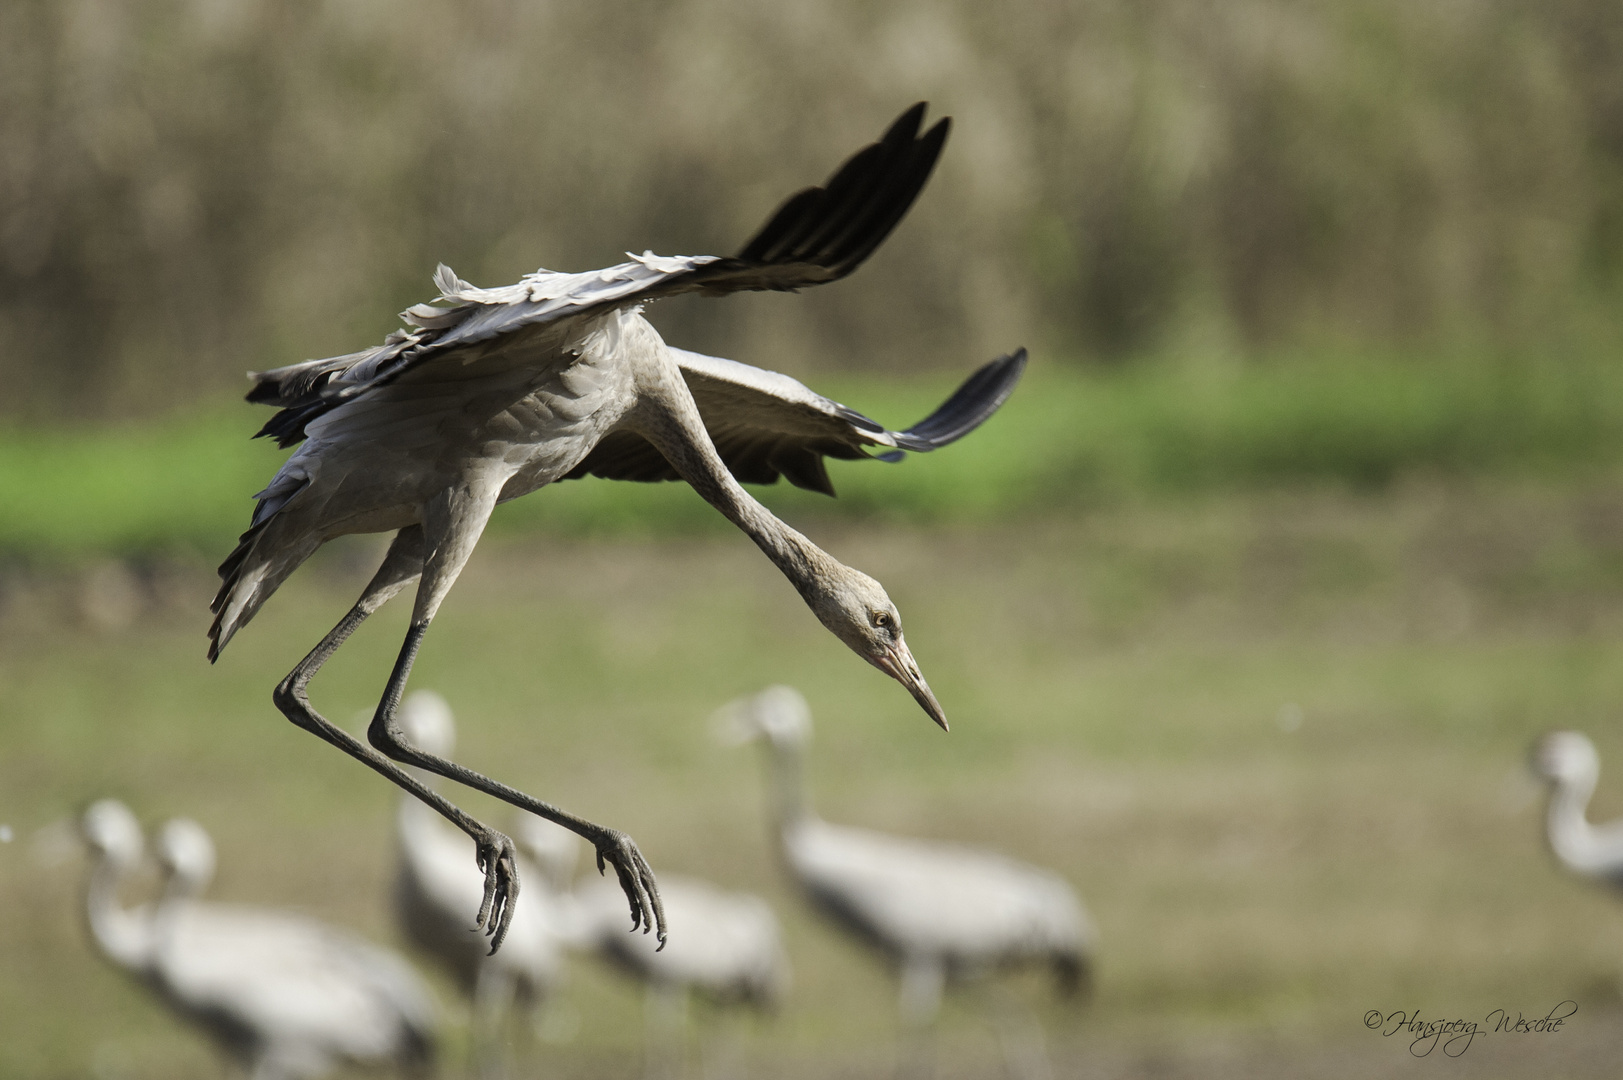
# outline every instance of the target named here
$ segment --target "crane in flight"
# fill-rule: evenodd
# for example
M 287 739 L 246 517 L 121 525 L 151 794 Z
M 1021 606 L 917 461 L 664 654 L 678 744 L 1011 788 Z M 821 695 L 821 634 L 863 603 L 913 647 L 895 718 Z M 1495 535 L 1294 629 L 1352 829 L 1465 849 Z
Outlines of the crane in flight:
M 868 258 L 906 213 L 931 173 L 948 132 L 946 118 L 922 133 L 922 102 L 900 115 L 879 141 L 854 154 L 825 184 L 792 195 L 735 257 L 642 255 L 607 269 L 575 274 L 539 271 L 503 289 L 477 289 L 442 264 L 435 274 L 440 302 L 413 306 L 401 315 L 407 324 L 373 349 L 254 374 L 248 400 L 280 408 L 258 433 L 295 450 L 260 494 L 248 529 L 219 569 L 222 584 L 212 604 L 211 662 L 292 571 L 328 540 L 350 533 L 394 532 L 382 564 L 352 608 L 276 687 L 273 701 L 292 722 L 357 758 L 428 804 L 472 838 L 485 889 L 474 923 L 501 947 L 519 889 L 513 840 L 463 811 L 400 766 L 414 765 L 560 824 L 594 845 L 600 872 L 610 863 L 630 904 L 632 928 L 666 930 L 653 872 L 632 839 L 416 746 L 398 724 L 396 710 L 428 627 L 475 547 L 494 506 L 560 480 L 590 475 L 627 480 L 684 480 L 754 541 L 788 578 L 820 621 L 858 655 L 900 682 L 942 728 L 947 720 L 903 639 L 900 616 L 879 582 L 841 563 L 771 514 L 739 485 L 785 477 L 796 486 L 833 494 L 823 458 L 897 458 L 942 447 L 972 431 L 1004 402 L 1026 365 L 1023 349 L 984 364 L 927 419 L 895 432 L 779 373 L 668 347 L 640 312 L 647 302 L 690 291 L 716 296 L 742 290 L 792 290 L 843 278 Z M 369 615 L 412 583 L 417 585 L 409 628 L 363 742 L 314 710 L 307 691 L 311 679 Z

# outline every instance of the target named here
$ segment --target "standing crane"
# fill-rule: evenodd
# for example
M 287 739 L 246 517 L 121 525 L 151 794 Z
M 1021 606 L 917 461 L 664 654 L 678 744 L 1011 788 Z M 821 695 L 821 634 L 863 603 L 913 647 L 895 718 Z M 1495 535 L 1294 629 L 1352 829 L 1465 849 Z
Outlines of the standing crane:
M 255 374 L 248 400 L 280 407 L 258 434 L 298 448 L 261 492 L 248 530 L 221 567 L 208 653 L 212 661 L 289 574 L 326 541 L 348 533 L 395 532 L 382 564 L 353 607 L 277 687 L 273 699 L 289 720 L 347 752 L 433 807 L 473 839 L 485 885 L 476 921 L 501 947 L 519 887 L 512 839 L 476 820 L 399 766 L 416 765 L 564 826 L 594 845 L 600 870 L 611 863 L 629 902 L 633 926 L 666 934 L 654 875 L 631 839 L 418 747 L 404 734 L 395 713 L 426 630 L 471 554 L 495 505 L 564 479 L 684 480 L 755 542 L 788 578 L 822 624 L 857 654 L 901 683 L 943 728 L 946 718 L 906 645 L 897 609 L 877 581 L 841 563 L 776 518 L 739 485 L 777 481 L 832 494 L 823 458 L 898 458 L 943 447 L 975 429 L 1008 398 L 1025 365 L 1024 349 L 979 368 L 934 414 L 905 431 L 893 431 L 779 373 L 668 347 L 641 313 L 644 304 L 674 294 L 796 289 L 839 279 L 856 269 L 899 223 L 933 170 L 949 129 L 945 119 L 920 135 L 925 105 L 903 112 L 881 139 L 850 158 L 825 185 L 794 194 L 735 256 L 660 257 L 649 251 L 613 268 L 577 274 L 539 271 L 506 288 L 478 289 L 441 264 L 435 275 L 440 303 L 415 305 L 401 315 L 408 325 L 369 350 Z M 417 586 L 409 629 L 363 742 L 314 711 L 307 684 L 363 620 L 414 581 Z
M 1550 793 L 1546 818 L 1546 839 L 1559 862 L 1569 870 L 1623 889 L 1623 820 L 1597 826 L 1587 821 L 1586 810 L 1597 784 L 1600 765 L 1597 751 L 1591 739 L 1577 731 L 1560 730 L 1548 733 L 1535 744 L 1530 761 L 1535 772 L 1549 783 Z
M 396 814 L 396 836 L 401 859 L 394 892 L 396 916 L 408 940 L 442 965 L 472 1002 L 473 1052 L 481 1074 L 494 1073 L 504 1019 L 515 1005 L 524 1005 L 532 1015 L 563 980 L 569 913 L 557 888 L 566 886 L 572 860 L 560 887 L 555 857 L 536 866 L 519 857 L 517 864 L 530 886 L 520 894 L 504 947 L 493 956 L 482 946 L 480 936 L 471 933 L 471 913 L 477 909 L 483 888 L 482 874 L 466 857 L 465 841 L 423 803 L 402 792 Z M 407 696 L 400 705 L 399 720 L 408 737 L 431 753 L 448 757 L 455 744 L 455 726 L 451 708 L 440 695 L 420 689 Z
M 415 1073 L 428 1069 L 434 1049 L 438 1013 L 431 992 L 404 960 L 351 934 L 300 916 L 265 909 L 208 903 L 199 899 L 212 878 L 216 858 L 210 836 L 196 822 L 177 818 L 162 827 L 157 846 L 166 884 L 157 903 L 126 910 L 117 900 L 118 884 L 141 864 L 143 843 L 140 827 L 128 809 L 112 799 L 92 804 L 81 823 L 95 859 L 85 899 L 92 936 L 108 959 L 151 985 L 175 1012 L 204 1031 L 256 1080 L 303 1080 L 326 1075 L 345 1063 L 397 1065 Z
M 900 1012 L 911 1025 L 922 1026 L 935 1018 L 947 980 L 966 980 L 1004 968 L 1033 964 L 1050 965 L 1063 992 L 1075 993 L 1087 983 L 1097 933 L 1070 885 L 1051 872 L 990 852 L 960 845 L 901 837 L 824 822 L 810 807 L 804 791 L 803 751 L 811 732 L 811 713 L 803 696 L 790 687 L 776 686 L 725 707 L 718 716 L 725 737 L 736 743 L 764 737 L 771 752 L 771 781 L 777 837 L 784 864 L 814 906 L 857 940 L 881 953 L 900 973 Z M 1028 1075 L 1047 1072 L 1045 1061 L 1019 1069 Z
M 775 1010 L 787 990 L 791 973 L 776 918 L 767 902 L 751 894 L 726 891 L 708 882 L 687 876 L 664 874 L 660 888 L 667 914 L 678 931 L 664 948 L 657 948 L 649 937 L 625 933 L 620 896 L 614 882 L 589 882 L 569 895 L 572 948 L 593 952 L 645 985 L 645 1068 L 650 1078 L 674 1071 L 689 996 L 696 995 L 729 1010 L 743 1005 Z M 530 857 L 562 865 L 561 853 L 573 847 L 575 837 L 555 826 L 531 817 L 519 837 L 519 844 Z

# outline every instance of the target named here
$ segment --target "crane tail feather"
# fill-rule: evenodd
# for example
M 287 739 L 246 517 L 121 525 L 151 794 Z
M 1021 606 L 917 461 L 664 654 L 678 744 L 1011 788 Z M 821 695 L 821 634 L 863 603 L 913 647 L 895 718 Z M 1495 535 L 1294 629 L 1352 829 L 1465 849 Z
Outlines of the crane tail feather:
M 222 583 L 210 606 L 215 616 L 209 630 L 208 660 L 215 661 L 238 629 L 247 624 L 283 581 L 320 546 L 320 541 L 308 535 L 288 535 L 289 529 L 276 527 L 285 521 L 273 515 L 265 518 L 242 534 L 236 547 L 218 568 Z

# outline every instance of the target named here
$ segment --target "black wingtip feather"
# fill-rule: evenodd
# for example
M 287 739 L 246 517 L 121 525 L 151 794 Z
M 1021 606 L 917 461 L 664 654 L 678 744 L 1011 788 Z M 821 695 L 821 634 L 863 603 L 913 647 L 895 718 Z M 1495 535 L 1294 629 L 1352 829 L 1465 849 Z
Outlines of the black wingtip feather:
M 910 162 L 898 172 L 887 199 L 874 201 L 862 216 L 845 231 L 840 242 L 830 241 L 825 248 L 825 257 L 841 276 L 849 273 L 867 259 L 898 225 L 921 193 L 938 160 L 950 127 L 950 120 L 943 118 L 920 140 Z
M 828 252 L 836 248 L 838 239 L 854 234 L 859 238 L 868 235 L 865 226 L 884 218 L 890 206 L 900 199 L 910 200 L 922 186 L 922 182 L 910 182 L 919 152 L 928 149 L 915 143 L 921 111 L 915 108 L 898 120 L 879 142 L 863 149 L 846 162 L 824 187 L 823 220 L 807 222 L 809 236 L 790 246 L 803 252 Z
M 1028 356 L 1024 347 L 989 362 L 973 374 L 932 414 L 896 436 L 896 444 L 903 449 L 916 452 L 927 452 L 949 444 L 971 432 L 998 410 L 1011 394 L 1026 367 Z
M 830 281 L 850 273 L 871 254 L 904 217 L 932 173 L 951 126 L 945 117 L 919 137 L 926 104 L 920 101 L 897 118 L 879 141 L 862 149 L 845 161 L 822 187 L 808 188 L 789 198 L 741 249 L 735 261 L 760 267 L 802 264 L 822 268 Z

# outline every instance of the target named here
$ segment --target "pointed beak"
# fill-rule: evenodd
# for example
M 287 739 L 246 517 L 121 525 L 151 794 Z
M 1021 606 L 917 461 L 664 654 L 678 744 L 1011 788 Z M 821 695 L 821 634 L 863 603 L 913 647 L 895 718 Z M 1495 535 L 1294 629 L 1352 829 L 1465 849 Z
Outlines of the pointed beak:
M 918 666 L 905 642 L 897 641 L 894 645 L 880 654 L 872 663 L 903 685 L 927 713 L 944 731 L 950 730 L 943 710 L 922 675 Z

